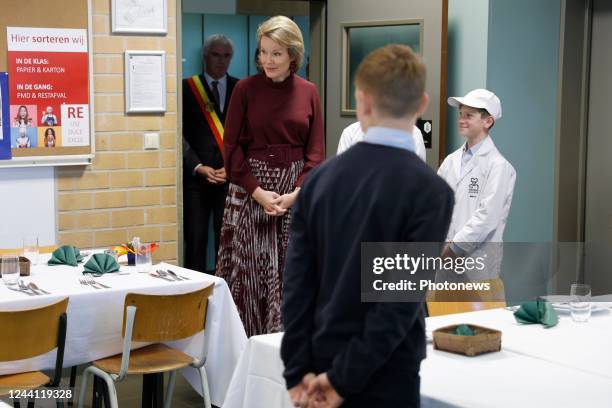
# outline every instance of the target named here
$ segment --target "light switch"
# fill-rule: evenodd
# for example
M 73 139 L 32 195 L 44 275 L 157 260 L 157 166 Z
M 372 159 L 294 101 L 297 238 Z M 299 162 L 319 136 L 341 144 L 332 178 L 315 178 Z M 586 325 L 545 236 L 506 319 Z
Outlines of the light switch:
M 147 150 L 156 150 L 160 148 L 160 138 L 159 133 L 144 133 L 144 148 Z

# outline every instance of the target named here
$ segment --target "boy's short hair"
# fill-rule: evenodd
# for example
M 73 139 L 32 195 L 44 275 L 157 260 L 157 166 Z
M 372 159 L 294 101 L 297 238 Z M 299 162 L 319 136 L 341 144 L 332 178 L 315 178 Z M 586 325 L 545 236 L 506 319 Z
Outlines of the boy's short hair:
M 355 76 L 355 84 L 357 88 L 372 95 L 376 109 L 385 115 L 397 118 L 415 114 L 418 109 L 425 91 L 426 69 L 422 61 L 407 45 L 391 44 L 373 51 L 360 63 Z

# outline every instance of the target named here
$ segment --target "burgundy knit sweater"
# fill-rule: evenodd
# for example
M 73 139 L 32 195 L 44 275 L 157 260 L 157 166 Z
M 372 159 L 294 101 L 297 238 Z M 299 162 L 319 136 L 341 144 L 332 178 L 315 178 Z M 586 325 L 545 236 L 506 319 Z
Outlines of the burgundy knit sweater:
M 314 84 L 293 74 L 281 83 L 274 83 L 262 73 L 240 80 L 233 91 L 225 123 L 224 144 L 224 159 L 226 171 L 230 181 L 242 187 L 250 194 L 261 184 L 252 174 L 247 160 L 248 150 L 264 149 L 269 145 L 283 144 L 304 148 L 304 168 L 295 186 L 300 186 L 306 174 L 324 160 L 325 154 L 323 127 L 320 100 Z

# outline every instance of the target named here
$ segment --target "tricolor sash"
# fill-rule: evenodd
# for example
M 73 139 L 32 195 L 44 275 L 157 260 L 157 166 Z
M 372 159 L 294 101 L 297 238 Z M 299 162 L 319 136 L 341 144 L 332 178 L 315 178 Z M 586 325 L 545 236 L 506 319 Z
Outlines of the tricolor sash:
M 223 152 L 223 146 L 224 128 L 222 123 L 214 108 L 214 103 L 208 95 L 199 76 L 195 75 L 187 79 L 189 85 L 201 110 L 205 117 L 218 145 L 221 152 Z

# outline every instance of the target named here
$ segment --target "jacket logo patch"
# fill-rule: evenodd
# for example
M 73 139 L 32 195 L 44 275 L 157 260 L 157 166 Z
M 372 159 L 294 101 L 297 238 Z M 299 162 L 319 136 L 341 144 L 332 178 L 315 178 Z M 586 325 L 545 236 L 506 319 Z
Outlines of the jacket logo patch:
M 473 198 L 477 197 L 479 192 L 479 189 L 478 178 L 474 177 L 470 179 L 470 183 L 468 186 L 468 197 Z

